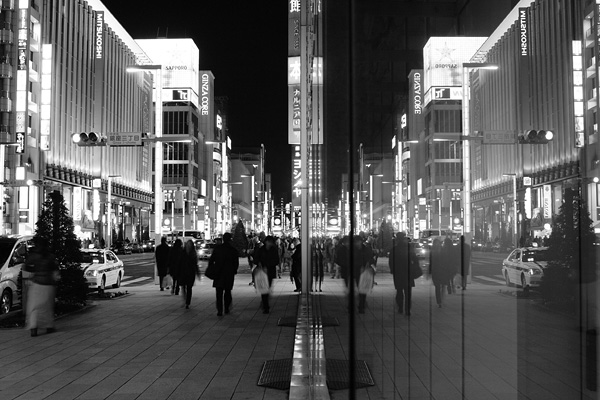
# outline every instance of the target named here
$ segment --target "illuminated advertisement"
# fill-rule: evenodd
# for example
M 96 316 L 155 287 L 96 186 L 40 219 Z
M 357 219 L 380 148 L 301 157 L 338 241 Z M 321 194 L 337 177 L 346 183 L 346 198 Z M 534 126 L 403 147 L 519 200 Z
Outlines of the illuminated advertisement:
M 573 82 L 574 104 L 574 123 L 575 143 L 575 147 L 583 147 L 585 143 L 585 138 L 584 131 L 585 127 L 584 120 L 584 95 L 583 80 L 583 60 L 581 48 L 581 41 L 573 41 Z
M 104 95 L 104 60 L 104 26 L 105 20 L 103 11 L 95 11 L 96 21 L 94 27 L 94 33 L 92 36 L 92 47 L 94 50 L 94 67 L 95 71 L 94 82 L 94 93 L 95 101 L 94 105 L 95 109 L 94 116 L 94 127 L 99 130 L 102 125 L 102 112 L 101 107 Z
M 52 84 L 51 80 L 52 64 L 52 45 L 48 44 L 42 44 L 41 85 L 41 95 L 40 118 L 40 149 L 47 152 L 50 148 L 49 142 L 51 121 L 51 106 Z
M 470 60 L 487 38 L 485 37 L 432 37 L 426 44 L 423 51 L 424 63 L 424 93 L 426 93 L 433 87 L 462 87 L 462 64 L 470 61 Z
M 423 70 L 412 70 L 409 75 L 409 99 L 407 119 L 408 133 L 408 140 L 417 140 L 420 132 L 424 129 L 423 107 L 424 105 L 423 78 Z
M 292 205 L 296 206 L 300 206 L 300 201 L 302 180 L 301 159 L 301 152 L 300 145 L 293 145 L 292 148 Z
M 300 7 L 301 0 L 288 0 L 289 4 L 288 11 L 288 56 L 300 55 L 300 36 L 301 32 L 300 21 Z
M 199 50 L 193 40 L 189 39 L 138 39 L 136 42 L 154 63 L 162 65 L 162 81 L 163 89 L 170 89 L 187 90 L 187 96 L 188 100 L 178 99 L 179 94 L 169 90 L 163 91 L 163 101 L 190 101 L 199 108 L 201 107 L 199 100 L 200 97 L 198 91 L 201 84 L 201 73 L 198 69 L 199 63 Z
M 525 57 L 529 57 L 529 25 L 528 8 L 519 8 L 519 28 L 520 56 Z
M 301 93 L 299 85 L 288 86 L 289 98 L 289 111 L 290 115 L 288 119 L 289 121 L 289 129 L 288 144 L 300 144 L 301 118 Z
M 104 11 L 96 11 L 96 24 L 94 34 L 94 49 L 95 59 L 103 59 L 103 52 L 104 32 L 103 28 L 104 22 Z
M 28 38 L 29 20 L 28 9 L 24 8 L 19 10 L 18 27 L 18 50 L 16 93 L 16 100 L 15 109 L 17 116 L 16 133 L 17 145 L 15 153 L 24 153 L 25 149 L 25 138 L 27 130 L 27 125 L 26 116 L 28 101 L 27 97 L 28 87 L 28 54 L 29 52 L 27 48 L 28 44 Z
M 220 142 L 221 138 L 215 136 L 220 132 L 216 130 L 216 122 L 214 102 L 214 77 L 211 71 L 201 71 L 200 102 L 200 130 L 204 133 L 206 140 L 216 140 Z

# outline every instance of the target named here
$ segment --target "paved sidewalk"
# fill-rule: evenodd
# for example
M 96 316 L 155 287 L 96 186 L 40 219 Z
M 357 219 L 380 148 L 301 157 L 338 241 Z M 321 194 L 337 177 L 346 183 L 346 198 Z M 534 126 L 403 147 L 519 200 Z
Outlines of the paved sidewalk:
M 259 296 L 248 283 L 251 275 L 239 275 L 233 293 L 233 308 L 230 315 L 217 318 L 213 283 L 205 278 L 194 287 L 191 309 L 182 308 L 182 299 L 152 285 L 127 288 L 133 295 L 112 300 L 100 301 L 92 309 L 57 320 L 57 333 L 32 338 L 26 330 L 0 330 L 0 399 L 180 399 L 287 399 L 287 392 L 255 386 L 263 363 L 268 359 L 291 358 L 293 350 L 294 328 L 276 326 L 278 318 L 297 314 L 297 298 L 289 279 L 276 280 L 269 316 L 261 313 Z
M 419 279 L 413 291 L 412 316 L 407 317 L 397 312 L 393 282 L 390 273 L 379 272 L 376 278 L 377 284 L 367 299 L 366 314 L 356 314 L 356 340 L 357 358 L 367 361 L 376 384 L 373 388 L 358 389 L 358 399 L 402 399 L 421 400 L 442 399 L 505 400 L 529 399 L 550 400 L 593 399 L 590 393 L 581 395 L 580 338 L 575 319 L 543 309 L 526 300 L 499 293 L 509 288 L 473 283 L 467 289 L 445 297 L 442 309 L 436 306 L 433 284 L 423 276 Z M 343 281 L 325 278 L 321 307 L 323 315 L 334 316 L 340 320 L 340 327 L 324 329 L 326 359 L 347 359 L 349 346 L 347 300 Z M 348 391 L 334 391 L 331 399 L 348 399 Z M 379 270 L 387 270 L 387 259 L 380 259 Z

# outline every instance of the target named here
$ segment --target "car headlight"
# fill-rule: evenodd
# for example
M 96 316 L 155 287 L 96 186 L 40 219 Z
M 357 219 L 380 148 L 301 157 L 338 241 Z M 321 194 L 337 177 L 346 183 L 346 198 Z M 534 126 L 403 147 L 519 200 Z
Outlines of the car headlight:
M 530 275 L 540 275 L 541 273 L 541 271 L 537 269 L 530 269 L 529 271 Z
M 96 277 L 97 275 L 97 270 L 88 270 L 85 275 L 87 276 L 91 276 Z

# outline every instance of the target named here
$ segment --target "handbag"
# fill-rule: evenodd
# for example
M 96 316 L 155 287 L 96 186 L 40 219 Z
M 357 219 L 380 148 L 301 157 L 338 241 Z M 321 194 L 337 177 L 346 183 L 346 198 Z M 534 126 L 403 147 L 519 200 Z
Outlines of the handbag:
M 410 277 L 413 281 L 417 279 L 423 275 L 423 272 L 418 262 L 411 261 L 410 266 Z
M 268 276 L 262 268 L 256 267 L 253 272 L 255 285 L 256 290 L 262 295 L 268 294 L 270 290 Z
M 359 294 L 368 294 L 372 290 L 374 281 L 374 271 L 372 267 L 368 266 L 360 273 L 359 283 L 358 286 Z
M 205 271 L 205 276 L 210 279 L 213 280 L 217 279 L 218 275 L 218 268 L 215 261 L 213 260 L 214 261 L 210 261 Z

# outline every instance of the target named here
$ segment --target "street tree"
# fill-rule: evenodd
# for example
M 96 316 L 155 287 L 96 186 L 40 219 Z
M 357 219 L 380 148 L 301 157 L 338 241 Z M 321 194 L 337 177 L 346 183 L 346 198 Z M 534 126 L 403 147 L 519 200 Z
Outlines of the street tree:
M 242 256 L 248 247 L 248 240 L 245 232 L 245 228 L 243 223 L 240 219 L 235 227 L 233 234 L 232 241 L 233 247 L 238 251 L 238 255 Z

